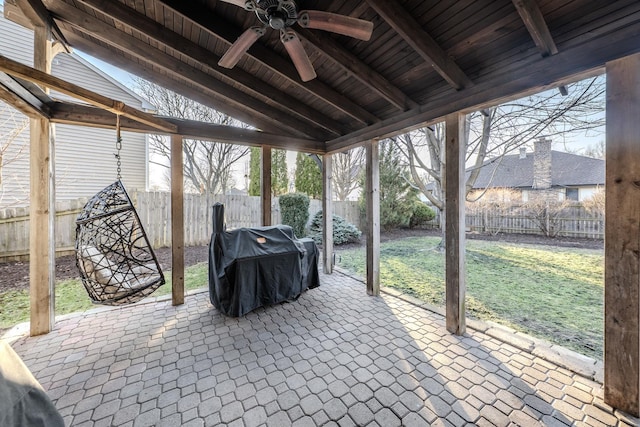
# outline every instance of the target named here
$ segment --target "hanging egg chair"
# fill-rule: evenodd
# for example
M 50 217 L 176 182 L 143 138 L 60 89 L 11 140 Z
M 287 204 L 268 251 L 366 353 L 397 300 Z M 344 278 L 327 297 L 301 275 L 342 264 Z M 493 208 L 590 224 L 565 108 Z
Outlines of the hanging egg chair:
M 76 223 L 76 261 L 83 284 L 94 303 L 108 305 L 122 305 L 136 302 L 147 296 L 165 283 L 164 275 L 133 205 L 121 181 L 117 180 L 91 198 L 78 216 Z

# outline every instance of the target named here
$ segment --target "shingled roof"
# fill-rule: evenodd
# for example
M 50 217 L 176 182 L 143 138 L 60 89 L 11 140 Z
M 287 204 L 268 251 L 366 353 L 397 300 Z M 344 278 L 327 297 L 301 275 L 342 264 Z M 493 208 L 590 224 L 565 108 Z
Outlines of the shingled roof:
M 526 153 L 523 159 L 519 154 L 503 156 L 486 161 L 481 168 L 479 176 L 474 185 L 473 189 L 494 188 L 531 188 L 534 180 L 534 153 Z M 552 187 L 569 187 L 599 185 L 605 185 L 605 164 L 604 160 L 563 152 L 551 150 L 551 165 Z

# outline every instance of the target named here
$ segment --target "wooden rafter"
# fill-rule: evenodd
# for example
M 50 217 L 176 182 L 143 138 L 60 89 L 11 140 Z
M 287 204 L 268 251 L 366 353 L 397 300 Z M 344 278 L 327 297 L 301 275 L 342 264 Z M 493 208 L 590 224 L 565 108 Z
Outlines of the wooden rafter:
M 275 73 L 287 80 L 287 83 L 293 85 L 318 98 L 363 124 L 372 124 L 380 121 L 377 117 L 366 110 L 355 102 L 349 99 L 318 79 L 303 83 L 300 79 L 297 71 L 291 62 L 275 54 L 269 49 L 257 42 L 247 53 L 251 57 Z M 231 45 L 242 34 L 243 30 L 222 19 L 205 6 L 198 2 L 178 0 L 156 0 L 192 22 L 217 39 Z
M 187 84 L 183 81 L 155 72 L 150 68 L 129 60 L 120 54 L 116 55 L 108 48 L 72 32 L 67 32 L 66 36 L 72 45 L 96 58 L 109 62 L 113 65 L 147 80 L 151 81 L 165 88 L 182 95 L 195 101 L 229 115 L 241 121 L 252 125 L 264 131 L 277 133 L 282 131 L 281 127 L 275 126 L 272 122 L 263 120 L 248 109 L 244 109 L 229 105 L 213 91 L 203 90 Z M 301 136 L 299 132 L 293 134 Z
M 232 86 L 220 81 L 214 77 L 183 62 L 179 59 L 156 48 L 122 31 L 116 29 L 108 24 L 73 7 L 63 2 L 56 1 L 50 3 L 55 19 L 60 21 L 63 29 L 68 25 L 82 32 L 97 38 L 101 41 L 139 58 L 143 61 L 162 69 L 167 73 L 178 78 L 185 78 L 204 90 L 217 93 L 219 99 L 223 99 L 225 103 L 241 108 L 249 108 L 254 114 L 259 115 L 265 120 L 271 122 L 274 126 L 284 128 L 291 132 L 300 133 L 319 139 L 326 139 L 327 135 L 326 131 L 305 120 L 298 119 L 272 105 L 263 102 Z
M 217 66 L 220 57 L 210 51 L 172 31 L 168 30 L 156 21 L 119 2 L 105 2 L 101 0 L 78 0 L 81 2 L 97 10 L 115 20 L 146 35 L 159 43 L 196 61 L 201 63 L 218 78 L 234 80 L 256 96 L 266 97 L 277 103 L 288 113 L 313 123 L 337 135 L 345 133 L 347 128 L 314 109 L 277 89 L 252 75 L 238 68 L 231 70 Z
M 514 5 L 526 27 L 528 31 L 542 55 L 544 57 L 557 54 L 558 50 L 543 16 L 535 0 L 512 0 Z
M 472 82 L 459 67 L 446 53 L 438 44 L 404 8 L 400 3 L 383 0 L 367 0 L 368 4 L 426 61 L 432 64 L 435 70 L 453 87 L 458 90 L 471 86 Z
M 470 111 L 540 91 L 546 88 L 554 87 L 554 82 L 563 84 L 603 73 L 602 64 L 614 59 L 640 52 L 640 45 L 632 41 L 640 36 L 640 23 L 634 22 L 609 33 L 609 37 L 597 38 L 551 56 L 543 62 L 537 61 L 533 58 L 504 68 L 501 74 L 476 81 L 473 87 L 453 94 L 447 93 L 434 98 L 429 104 L 397 115 L 382 122 L 336 139 L 327 143 L 327 152 L 338 152 L 363 143 L 373 138 L 392 136 L 409 129 L 439 120 L 448 114 L 458 111 Z M 532 82 L 547 81 L 549 86 L 541 86 Z
M 385 78 L 331 38 L 317 31 L 311 31 L 303 29 L 297 29 L 298 34 L 312 44 L 319 51 L 350 75 L 355 78 L 399 109 L 403 111 L 416 107 L 419 105 Z
M 34 83 L 40 84 L 44 86 L 106 110 L 115 114 L 119 114 L 150 126 L 161 131 L 171 132 L 175 132 L 176 126 L 131 107 L 120 101 L 114 100 L 91 91 L 17 62 L 0 55 L 0 70 L 6 73 Z
M 266 145 L 276 148 L 294 149 L 306 152 L 323 154 L 325 143 L 307 139 L 293 137 L 289 135 L 265 132 L 255 130 L 173 118 L 155 116 L 158 118 L 174 125 L 177 129 L 171 134 L 177 134 L 186 138 L 254 146 Z M 51 112 L 51 121 L 57 123 L 108 128 L 116 128 L 116 119 L 114 115 L 101 109 L 89 106 L 62 102 L 55 102 L 50 106 Z M 122 130 L 146 133 L 154 133 L 154 128 L 122 116 L 120 123 Z
M 13 0 L 5 3 L 6 12 L 9 19 L 14 19 L 31 28 L 35 26 L 49 26 L 55 39 L 59 41 L 67 52 L 70 52 L 67 41 L 59 28 L 53 20 L 41 0 Z
M 6 101 L 29 117 L 39 116 L 45 118 L 49 118 L 51 114 L 48 105 L 33 94 L 5 73 L 0 72 L 0 100 Z
M 535 0 L 512 0 L 514 5 L 527 29 L 538 49 L 543 57 L 557 54 L 558 50 L 540 9 Z M 568 90 L 564 85 L 558 88 L 562 96 L 568 95 Z

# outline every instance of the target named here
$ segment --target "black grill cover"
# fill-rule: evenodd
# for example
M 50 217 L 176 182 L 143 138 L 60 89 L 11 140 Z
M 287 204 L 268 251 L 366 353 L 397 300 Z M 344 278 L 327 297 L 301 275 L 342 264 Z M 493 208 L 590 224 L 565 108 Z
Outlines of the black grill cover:
M 282 225 L 269 227 L 243 228 L 224 232 L 224 206 L 217 202 L 213 208 L 213 231 L 209 247 L 209 289 L 211 303 L 225 315 L 236 317 L 241 316 L 259 307 L 271 305 L 295 298 L 307 289 L 319 286 L 319 278 L 317 268 L 318 250 L 312 239 L 296 239 L 290 226 Z

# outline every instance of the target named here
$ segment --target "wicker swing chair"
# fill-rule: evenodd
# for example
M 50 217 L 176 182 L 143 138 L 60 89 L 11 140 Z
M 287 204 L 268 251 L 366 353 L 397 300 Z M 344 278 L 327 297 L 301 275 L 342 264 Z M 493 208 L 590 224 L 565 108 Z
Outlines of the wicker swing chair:
M 75 244 L 76 262 L 83 283 L 93 303 L 108 305 L 121 305 L 137 302 L 152 293 L 166 282 L 160 266 L 135 209 L 120 179 L 120 152 L 121 145 L 119 123 L 118 119 L 118 140 L 117 144 L 118 176 L 117 181 L 103 189 L 91 198 L 77 217 L 76 224 L 76 240 Z
M 84 285 L 93 302 L 108 305 L 119 305 L 137 302 L 153 292 L 166 281 L 134 207 L 121 181 L 117 180 L 91 198 L 80 213 L 76 221 L 76 262 Z

